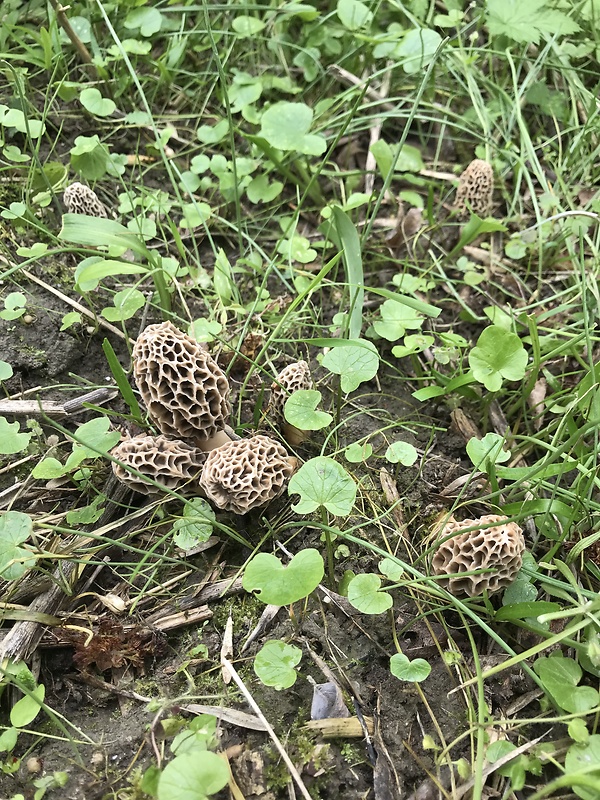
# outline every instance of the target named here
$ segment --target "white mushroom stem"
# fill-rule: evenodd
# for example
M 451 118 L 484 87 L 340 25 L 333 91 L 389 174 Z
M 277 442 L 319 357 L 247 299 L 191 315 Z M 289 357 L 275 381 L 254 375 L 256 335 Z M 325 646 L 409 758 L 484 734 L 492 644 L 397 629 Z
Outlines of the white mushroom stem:
M 232 436 L 225 430 L 220 431 L 214 436 L 206 440 L 196 440 L 196 443 L 199 449 L 205 452 L 208 452 L 240 438 L 230 429 Z

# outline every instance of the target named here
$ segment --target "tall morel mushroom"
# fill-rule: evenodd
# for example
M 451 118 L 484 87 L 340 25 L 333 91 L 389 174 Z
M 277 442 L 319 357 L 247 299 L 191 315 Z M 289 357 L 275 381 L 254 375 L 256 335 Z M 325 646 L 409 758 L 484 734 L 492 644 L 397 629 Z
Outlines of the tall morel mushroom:
M 305 432 L 287 422 L 284 415 L 284 409 L 287 399 L 295 392 L 301 390 L 310 390 L 313 386 L 309 366 L 306 361 L 300 360 L 285 367 L 277 376 L 271 386 L 269 404 L 267 411 L 267 416 L 274 426 L 279 430 L 286 441 L 293 446 L 300 444 L 306 436 Z
M 78 182 L 74 182 L 64 190 L 63 196 L 63 200 L 68 212 L 71 213 L 106 218 L 108 215 L 105 207 L 93 190 L 83 184 Z
M 468 519 L 461 522 L 454 521 L 445 525 L 438 535 L 438 539 L 443 540 L 432 557 L 432 569 L 434 574 L 440 576 L 448 576 L 442 583 L 455 595 L 479 596 L 486 590 L 491 594 L 505 587 L 513 581 L 521 566 L 525 543 L 522 530 L 515 522 L 506 522 L 503 517 L 495 515 L 487 515 L 475 520 Z M 463 574 L 475 570 L 488 570 L 479 574 L 469 575 Z
M 113 472 L 118 479 L 135 491 L 145 494 L 159 493 L 160 488 L 128 470 L 127 467 L 131 467 L 169 490 L 198 492 L 197 478 L 206 460 L 206 453 L 183 442 L 159 436 L 140 435 L 123 441 L 111 451 L 111 455 L 123 464 L 112 463 Z
M 248 439 L 231 442 L 211 451 L 208 455 L 200 479 L 200 486 L 210 501 L 219 508 L 239 514 L 244 514 L 250 510 L 264 505 L 281 493 L 296 467 L 296 459 L 290 457 L 284 448 L 277 442 L 264 435 L 257 435 Z
M 487 161 L 480 159 L 474 159 L 467 167 L 460 176 L 455 203 L 455 208 L 460 216 L 466 216 L 471 211 L 481 217 L 485 217 L 490 213 L 494 186 L 493 169 Z
M 231 438 L 223 431 L 231 410 L 229 400 L 230 387 L 227 378 L 215 361 L 196 341 L 167 321 L 162 323 L 148 326 L 139 336 L 133 348 L 134 378 L 152 420 L 163 434 L 178 439 L 190 440 L 200 449 L 209 450 L 228 442 Z

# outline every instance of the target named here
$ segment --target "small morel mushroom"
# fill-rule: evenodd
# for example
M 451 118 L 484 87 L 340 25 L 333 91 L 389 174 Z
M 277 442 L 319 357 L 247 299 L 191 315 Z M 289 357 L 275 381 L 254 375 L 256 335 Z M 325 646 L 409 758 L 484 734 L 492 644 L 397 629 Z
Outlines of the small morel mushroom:
M 129 467 L 158 482 L 164 487 L 172 490 L 197 493 L 198 484 L 194 479 L 198 477 L 206 459 L 206 453 L 183 442 L 160 436 L 139 435 L 123 441 L 111 451 L 111 455 L 123 464 L 112 463 L 113 472 L 118 479 L 135 491 L 145 494 L 152 494 L 161 491 L 158 487 L 126 469 Z
M 485 217 L 490 213 L 494 186 L 493 169 L 487 161 L 475 158 L 467 167 L 460 176 L 456 197 L 455 207 L 459 215 L 464 217 L 469 214 L 469 210 L 481 217 Z
M 211 451 L 208 455 L 200 479 L 200 486 L 210 501 L 219 508 L 239 514 L 244 514 L 250 510 L 264 505 L 281 493 L 296 467 L 296 459 L 289 457 L 285 449 L 277 442 L 264 435 L 257 435 L 248 439 L 231 442 Z
M 267 411 L 267 416 L 275 427 L 279 429 L 284 439 L 293 446 L 299 445 L 306 437 L 306 433 L 287 422 L 284 415 L 284 407 L 288 398 L 296 391 L 312 389 L 313 385 L 309 367 L 306 361 L 302 360 L 285 366 L 271 386 L 269 405 Z
M 223 431 L 230 413 L 229 393 L 230 389 L 227 378 L 210 354 L 193 339 L 168 322 L 148 326 L 139 336 L 133 348 L 134 378 L 152 420 L 163 434 L 178 439 L 190 440 L 202 450 L 210 450 L 230 441 L 230 437 Z
M 505 587 L 513 581 L 521 566 L 525 543 L 522 530 L 515 522 L 506 522 L 503 517 L 495 515 L 487 515 L 475 520 L 468 519 L 461 522 L 454 521 L 446 524 L 436 537 L 442 541 L 432 558 L 432 568 L 435 575 L 449 576 L 443 582 L 454 595 L 480 596 L 486 589 L 490 594 Z M 462 574 L 474 570 L 488 570 L 476 575 Z
M 81 183 L 75 182 L 66 188 L 63 194 L 63 200 L 68 212 L 71 213 L 105 218 L 108 216 L 105 207 L 93 190 Z

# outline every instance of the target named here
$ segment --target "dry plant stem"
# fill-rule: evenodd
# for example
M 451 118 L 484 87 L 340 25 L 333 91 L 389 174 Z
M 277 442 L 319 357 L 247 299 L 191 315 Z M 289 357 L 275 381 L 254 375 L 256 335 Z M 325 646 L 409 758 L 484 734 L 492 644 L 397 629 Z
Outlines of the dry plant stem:
M 328 66 L 328 71 L 341 81 L 351 86 L 362 87 L 367 81 L 360 78 L 336 64 Z M 368 87 L 365 93 L 367 97 L 376 102 L 381 103 L 383 110 L 393 111 L 397 109 L 393 103 L 385 102 L 385 98 L 380 95 L 376 90 Z
M 126 340 L 128 339 L 123 332 L 108 322 L 95 316 L 92 312 L 51 285 L 38 278 L 27 270 L 23 269 L 20 271 L 27 279 L 35 283 L 56 296 L 64 302 L 91 320 L 94 324 L 104 328 L 120 338 Z M 129 339 L 130 343 L 134 344 L 135 340 Z
M 117 391 L 111 388 L 102 388 L 85 394 L 78 398 L 61 403 L 51 401 L 19 400 L 8 399 L 0 401 L 0 415 L 29 416 L 47 416 L 57 419 L 85 411 L 84 403 L 99 405 L 106 403 L 117 395 Z
M 301 777 L 277 736 L 244 683 L 241 679 L 231 662 L 224 658 L 222 661 L 223 666 L 227 668 L 234 681 L 258 717 L 263 723 L 276 748 L 280 754 L 298 788 L 305 800 L 313 800 L 301 778 Z
M 57 16 L 57 20 L 78 52 L 82 61 L 87 64 L 92 64 L 92 57 L 85 45 L 76 34 L 64 12 L 65 8 L 56 0 L 50 0 L 51 4 L 54 9 Z

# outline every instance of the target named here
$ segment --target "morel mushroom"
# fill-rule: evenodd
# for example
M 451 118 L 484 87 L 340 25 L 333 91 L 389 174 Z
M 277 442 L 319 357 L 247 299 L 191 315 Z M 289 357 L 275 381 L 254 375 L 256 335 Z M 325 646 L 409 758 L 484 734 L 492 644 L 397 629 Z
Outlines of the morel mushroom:
M 118 479 L 135 491 L 145 494 L 159 493 L 160 488 L 128 470 L 129 467 L 158 482 L 161 486 L 171 490 L 197 493 L 198 489 L 197 479 L 206 459 L 206 453 L 183 442 L 160 436 L 141 435 L 133 437 L 120 443 L 111 451 L 111 455 L 123 464 L 112 462 L 113 472 Z
M 284 407 L 287 400 L 294 392 L 301 390 L 310 390 L 313 385 L 309 367 L 306 361 L 302 360 L 297 362 L 290 364 L 281 371 L 271 386 L 270 397 L 267 415 L 274 426 L 279 429 L 284 439 L 293 446 L 299 445 L 306 437 L 306 433 L 287 422 L 284 415 Z
M 296 467 L 296 459 L 289 457 L 285 449 L 277 442 L 264 435 L 257 435 L 248 439 L 231 442 L 211 451 L 208 455 L 200 479 L 200 486 L 210 501 L 219 508 L 239 514 L 244 514 L 250 510 L 264 505 L 281 493 Z
M 148 326 L 139 336 L 133 348 L 134 378 L 151 419 L 163 434 L 178 439 L 190 440 L 202 450 L 210 450 L 230 441 L 230 437 L 223 430 L 230 412 L 229 396 L 230 388 L 226 376 L 209 354 L 193 339 L 168 322 Z
M 461 522 L 454 521 L 445 525 L 437 537 L 442 541 L 432 558 L 432 567 L 435 575 L 449 576 L 443 582 L 451 593 L 458 595 L 479 596 L 486 590 L 490 594 L 500 590 L 512 582 L 521 567 L 525 543 L 522 530 L 515 522 L 506 522 L 503 517 L 495 515 L 487 515 L 475 520 L 467 519 Z M 462 574 L 476 570 L 488 570 L 479 574 L 467 575 Z
M 467 167 L 460 176 L 456 197 L 455 208 L 460 216 L 465 216 L 471 211 L 481 217 L 486 217 L 490 212 L 494 185 L 493 170 L 490 164 L 486 160 L 474 159 Z
M 66 188 L 63 194 L 63 200 L 68 212 L 71 213 L 105 218 L 108 216 L 105 207 L 93 190 L 81 183 L 75 182 Z

